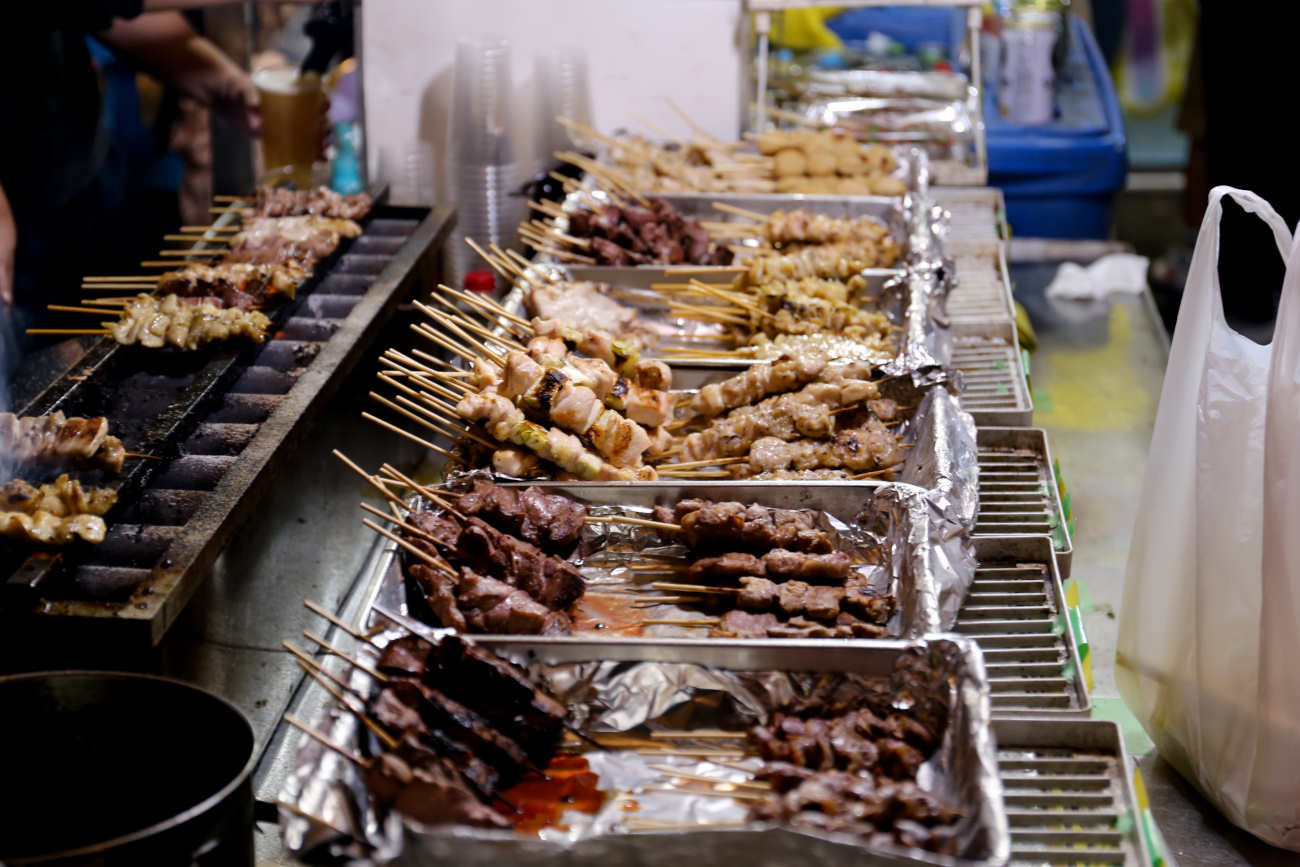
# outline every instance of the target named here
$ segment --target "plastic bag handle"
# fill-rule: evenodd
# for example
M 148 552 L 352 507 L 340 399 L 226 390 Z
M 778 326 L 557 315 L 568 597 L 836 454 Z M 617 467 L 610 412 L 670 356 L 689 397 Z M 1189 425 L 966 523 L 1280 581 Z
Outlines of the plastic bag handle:
M 1200 358 L 1208 341 L 1212 325 L 1218 324 L 1227 329 L 1223 308 L 1218 266 L 1222 199 L 1226 196 L 1232 198 L 1245 210 L 1263 220 L 1271 228 L 1280 255 L 1284 262 L 1289 259 L 1293 242 L 1292 235 L 1285 222 L 1269 204 L 1254 193 L 1226 186 L 1216 186 L 1210 192 L 1206 211 L 1199 231 L 1189 274 L 1212 273 L 1212 281 L 1189 280 L 1179 310 L 1170 355 L 1185 355 L 1190 358 Z M 1174 351 L 1180 346 L 1185 347 L 1179 354 Z

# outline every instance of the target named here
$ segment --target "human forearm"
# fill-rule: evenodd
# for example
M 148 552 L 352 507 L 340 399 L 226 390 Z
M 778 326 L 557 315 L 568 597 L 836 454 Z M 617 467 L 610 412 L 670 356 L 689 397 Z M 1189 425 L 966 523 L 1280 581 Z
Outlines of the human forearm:
M 17 232 L 15 220 L 3 187 L 0 185 L 0 302 L 6 307 L 12 306 L 13 298 L 14 271 L 17 240 Z
M 136 19 L 116 21 L 110 29 L 100 34 L 101 38 L 117 52 L 166 84 L 204 104 L 226 106 L 251 106 L 256 104 L 256 93 L 247 74 L 214 44 L 196 33 L 178 12 L 144 14 Z

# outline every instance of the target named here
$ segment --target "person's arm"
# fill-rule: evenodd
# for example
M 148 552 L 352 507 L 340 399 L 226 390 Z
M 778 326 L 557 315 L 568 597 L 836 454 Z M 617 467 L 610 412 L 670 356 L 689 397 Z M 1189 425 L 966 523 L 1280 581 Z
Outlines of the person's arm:
M 128 20 L 147 12 L 183 10 L 234 4 L 240 0 L 77 0 L 73 2 L 55 0 L 55 2 L 25 3 L 17 18 L 19 24 L 42 30 L 65 30 L 87 32 L 98 32 L 111 26 L 118 20 Z M 304 5 L 313 5 L 321 0 L 258 0 L 258 2 L 285 2 Z
M 3 187 L 0 185 L 0 300 L 7 309 L 13 305 L 15 256 L 17 243 L 17 232 L 15 220 Z
M 240 120 L 251 130 L 257 127 L 257 92 L 248 74 L 210 41 L 196 33 L 178 12 L 145 14 L 133 19 L 117 19 L 108 30 L 97 35 L 112 49 L 161 81 L 204 104 L 220 108 Z

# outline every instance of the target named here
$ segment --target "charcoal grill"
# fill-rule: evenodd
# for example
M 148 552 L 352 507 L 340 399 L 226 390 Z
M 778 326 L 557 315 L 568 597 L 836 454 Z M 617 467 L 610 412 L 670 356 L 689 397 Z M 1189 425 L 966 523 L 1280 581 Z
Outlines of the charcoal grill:
M 455 220 L 452 210 L 388 207 L 378 199 L 359 236 L 320 264 L 292 303 L 275 312 L 272 337 L 259 346 L 190 353 L 119 346 L 105 338 L 22 411 L 33 416 L 61 409 L 66 415 L 108 416 L 111 433 L 122 438 L 128 450 L 154 456 L 162 460 L 129 459 L 118 477 L 81 473 L 83 482 L 117 486 L 120 503 L 105 517 L 110 528 L 103 544 L 32 554 L 17 545 L 0 555 L 5 577 L 0 608 L 13 623 L 35 617 L 44 636 L 68 626 L 78 641 L 112 637 L 145 647 L 157 644 L 203 579 L 213 561 L 273 482 L 275 469 L 326 406 L 401 301 L 434 278 L 438 253 Z

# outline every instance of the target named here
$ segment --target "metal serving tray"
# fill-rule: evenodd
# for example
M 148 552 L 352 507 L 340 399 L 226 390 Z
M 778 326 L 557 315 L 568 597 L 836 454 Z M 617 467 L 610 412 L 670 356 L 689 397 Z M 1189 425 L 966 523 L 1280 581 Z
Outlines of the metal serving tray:
M 951 366 L 962 373 L 963 389 L 960 396 L 962 407 L 973 416 L 977 425 L 1026 426 L 1032 424 L 1033 404 L 1014 321 L 999 322 L 954 322 L 951 326 Z
M 671 204 L 682 216 L 704 221 L 739 222 L 742 217 L 713 208 L 713 203 L 718 202 L 764 214 L 804 207 L 833 217 L 850 218 L 870 217 L 885 225 L 900 249 L 900 264 L 912 256 L 911 228 L 902 197 L 763 194 L 734 194 L 680 193 L 656 195 Z M 617 286 L 639 287 L 680 278 L 680 271 L 698 271 L 705 266 L 691 264 L 626 266 L 584 265 L 570 263 L 568 267 L 574 280 L 589 280 Z M 899 267 L 866 269 L 862 272 L 873 290 L 877 290 L 886 279 L 901 272 Z M 586 208 L 585 200 L 576 193 L 566 197 L 562 206 L 567 211 Z M 537 261 L 552 265 L 566 264 L 542 253 Z M 557 223 L 561 230 L 567 230 L 567 221 Z
M 1006 244 L 998 241 L 949 241 L 945 245 L 945 251 L 955 265 L 955 280 L 944 301 L 945 314 L 949 322 L 1015 322 L 1015 316 L 1011 285 L 1006 256 Z
M 976 536 L 1027 536 L 1047 535 L 1051 537 L 1062 576 L 1069 578 L 1072 561 L 1072 540 L 1055 475 L 1054 466 L 1045 431 L 1037 428 L 979 427 L 977 435 L 980 470 L 978 518 L 974 530 Z
M 931 187 L 928 191 L 930 198 L 949 213 L 948 234 L 949 241 L 1004 241 L 1010 239 L 1010 233 L 1006 220 L 1006 211 L 1003 193 L 1000 189 L 989 187 L 958 188 L 946 185 Z
M 970 818 L 966 833 L 972 857 L 958 858 L 894 846 L 866 849 L 858 838 L 797 832 L 783 827 L 757 825 L 708 830 L 628 831 L 615 827 L 604 833 L 562 842 L 462 827 L 428 828 L 406 821 L 397 844 L 392 822 L 380 823 L 368 808 L 370 843 L 385 841 L 397 864 L 455 863 L 460 864 L 675 865 L 687 858 L 709 864 L 748 859 L 767 864 L 807 863 L 833 865 L 871 864 L 970 867 L 1007 863 L 1009 839 L 990 728 L 982 661 L 977 646 L 958 636 L 933 636 L 917 641 L 847 642 L 832 646 L 819 642 L 658 640 L 500 639 L 474 641 L 539 666 L 548 678 L 558 665 L 621 662 L 619 666 L 603 665 L 596 683 L 632 682 L 636 668 L 665 666 L 650 679 L 682 683 L 667 708 L 651 708 L 644 690 L 607 689 L 569 706 L 597 714 L 626 710 L 624 732 L 691 700 L 685 664 L 725 672 L 836 672 L 875 675 L 890 674 L 900 653 L 920 651 L 930 653 L 955 645 L 950 687 L 948 729 L 933 765 Z M 342 804 L 366 802 L 354 769 L 299 737 L 297 767 L 279 796 L 288 847 L 300 854 L 324 822 L 355 825 Z M 338 742 L 355 742 L 358 727 L 351 716 L 337 712 L 319 724 Z M 438 640 L 425 626 L 397 618 L 410 631 Z M 369 678 L 354 672 L 354 685 L 369 689 Z M 719 682 L 705 681 L 710 706 Z
M 974 540 L 977 564 L 974 580 L 959 613 L 955 631 L 978 641 L 984 653 L 992 691 L 991 700 L 995 715 L 1088 717 L 1092 706 L 1084 678 L 1079 650 L 1070 626 L 1060 576 L 1048 537 L 981 537 Z
M 872 512 L 890 522 L 881 541 L 884 568 L 892 573 L 891 584 L 899 605 L 896 634 L 909 638 L 944 631 L 944 622 L 951 624 L 976 566 L 968 547 L 956 539 L 956 528 L 928 524 L 938 520 L 928 509 L 887 498 Z M 721 484 L 660 481 L 639 483 L 571 483 L 555 482 L 513 483 L 518 487 L 533 485 L 566 495 L 594 507 L 623 507 L 643 516 L 655 505 L 670 505 L 695 496 L 716 501 L 736 501 L 773 507 L 822 511 L 850 526 L 881 494 L 896 486 L 878 482 L 821 483 L 813 486 L 803 482 L 730 482 Z M 387 562 L 381 563 L 382 577 L 372 592 L 372 605 L 390 612 L 407 612 L 407 596 L 399 549 L 390 542 L 384 549 Z M 729 639 L 701 638 L 707 627 L 650 626 L 657 634 L 643 636 L 645 642 L 684 636 L 715 642 Z M 648 619 L 689 619 L 696 609 L 676 607 L 647 611 Z M 612 640 L 612 632 L 582 631 L 575 635 L 600 641 Z M 372 612 L 366 627 L 384 626 L 385 618 Z M 589 585 L 590 591 L 599 592 L 602 585 Z M 657 580 L 674 581 L 667 574 Z M 936 551 L 937 545 L 945 546 L 945 552 Z
M 1012 864 L 1022 865 L 1125 865 L 1129 867 L 1150 867 L 1152 859 L 1142 837 L 1138 803 L 1133 792 L 1130 767 L 1118 724 L 1100 720 L 1056 720 L 1003 718 L 993 722 L 1004 802 L 1010 827 Z

